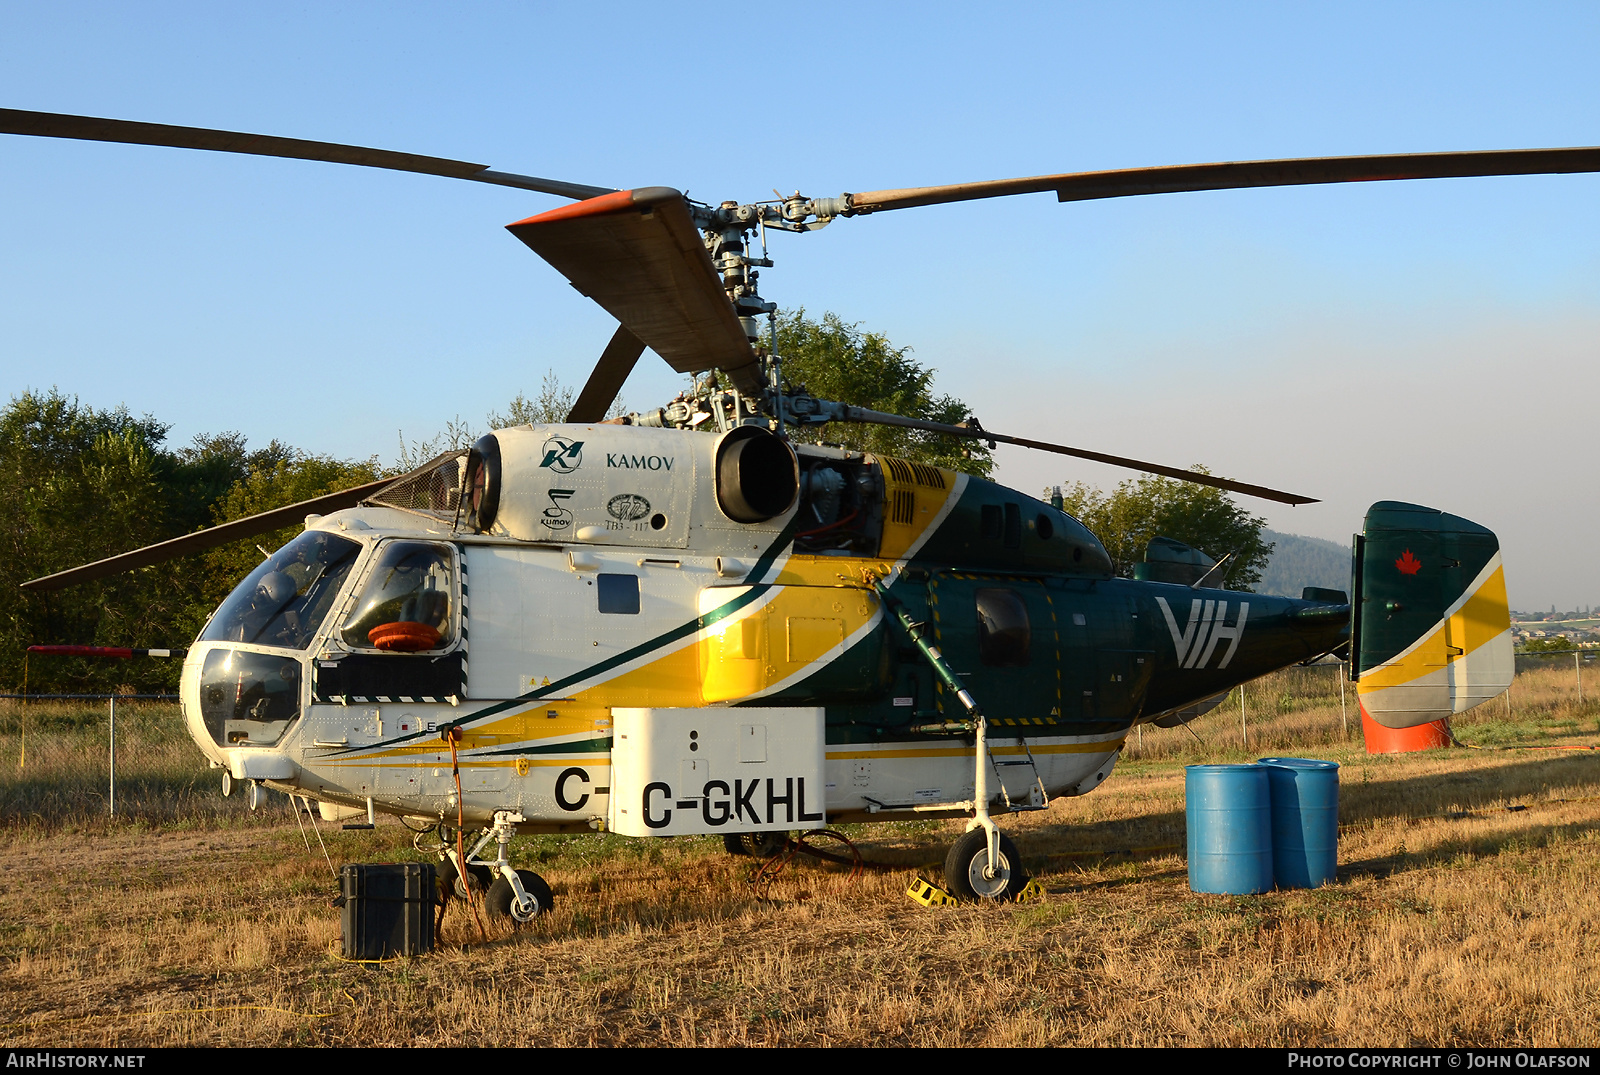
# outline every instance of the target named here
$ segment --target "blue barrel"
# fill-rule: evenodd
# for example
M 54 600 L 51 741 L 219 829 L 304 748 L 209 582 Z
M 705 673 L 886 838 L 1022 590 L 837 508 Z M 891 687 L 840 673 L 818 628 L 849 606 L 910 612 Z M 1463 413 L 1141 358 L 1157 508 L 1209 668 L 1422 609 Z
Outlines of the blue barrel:
M 1286 888 L 1315 888 L 1336 878 L 1338 827 L 1338 763 L 1300 758 L 1262 758 L 1259 763 L 1267 771 L 1272 811 L 1272 847 L 1276 884 Z
M 1272 826 L 1267 768 L 1252 764 L 1187 765 L 1186 770 L 1186 812 L 1189 879 L 1191 890 L 1204 893 L 1243 894 L 1266 892 L 1273 887 Z

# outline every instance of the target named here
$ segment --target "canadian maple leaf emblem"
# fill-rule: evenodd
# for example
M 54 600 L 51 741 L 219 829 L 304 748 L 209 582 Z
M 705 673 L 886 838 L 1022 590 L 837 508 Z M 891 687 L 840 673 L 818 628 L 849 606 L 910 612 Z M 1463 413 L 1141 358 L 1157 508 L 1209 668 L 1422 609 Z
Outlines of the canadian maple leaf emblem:
M 1423 563 L 1413 555 L 1410 550 L 1406 549 L 1401 557 L 1394 562 L 1400 572 L 1409 575 L 1418 575 Z

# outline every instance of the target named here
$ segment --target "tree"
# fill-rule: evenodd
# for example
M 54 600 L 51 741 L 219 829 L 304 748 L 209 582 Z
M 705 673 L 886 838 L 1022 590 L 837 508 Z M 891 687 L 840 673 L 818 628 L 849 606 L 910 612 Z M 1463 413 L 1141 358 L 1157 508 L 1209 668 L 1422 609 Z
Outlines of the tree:
M 484 419 L 489 430 L 532 424 L 556 424 L 565 422 L 577 395 L 577 390 L 563 383 L 558 374 L 553 369 L 547 370 L 538 394 L 531 400 L 521 391 L 509 402 L 505 413 L 491 410 Z M 408 442 L 402 432 L 400 436 L 400 453 L 392 473 L 402 473 L 414 469 L 443 452 L 469 447 L 479 436 L 470 424 L 458 416 L 447 423 L 444 431 L 432 438 Z M 607 410 L 608 417 L 615 418 L 627 412 L 620 394 Z
M 1063 507 L 1099 537 L 1110 555 L 1116 575 L 1129 575 L 1133 564 L 1141 561 L 1150 538 L 1160 535 L 1181 541 L 1218 560 L 1230 553 L 1236 554 L 1226 575 L 1226 585 L 1245 590 L 1258 582 L 1274 546 L 1261 538 L 1266 519 L 1248 515 L 1223 489 L 1163 477 L 1144 475 L 1121 483 L 1110 493 L 1076 482 L 1063 493 Z M 1196 472 L 1210 473 L 1197 465 Z
M 0 410 L 0 502 L 6 505 L 0 525 L 0 678 L 20 686 L 26 647 L 44 642 L 154 646 L 181 645 L 179 620 L 194 591 L 194 583 L 169 564 L 60 591 L 21 592 L 21 582 L 174 536 L 173 516 L 174 494 L 167 480 L 181 470 L 181 461 L 162 447 L 168 427 L 150 416 L 134 419 L 124 407 L 99 411 L 53 389 L 48 393 L 25 392 Z M 175 682 L 176 669 L 117 667 L 77 660 L 57 661 L 29 668 L 31 686 L 166 686 Z
M 880 333 L 865 332 L 828 312 L 820 322 L 807 317 L 803 308 L 778 315 L 777 350 L 784 380 L 819 397 L 914 418 L 949 424 L 961 423 L 970 413 L 965 403 L 955 397 L 936 394 L 931 386 L 935 372 L 909 358 L 910 347 L 895 347 Z M 894 427 L 835 423 L 801 432 L 796 438 L 929 463 L 987 478 L 994 467 L 991 450 L 981 442 Z
M 471 446 L 478 436 L 467 422 L 458 416 L 447 422 L 444 431 L 432 438 L 407 443 L 404 432 L 400 432 L 400 451 L 394 466 L 385 472 L 392 475 L 402 474 L 415 469 L 444 452 L 463 449 Z M 491 426 L 496 415 L 490 413 Z
M 510 403 L 505 414 L 492 411 L 487 417 L 488 428 L 495 429 L 527 424 L 553 424 L 564 423 L 576 399 L 577 390 L 564 384 L 554 369 L 545 372 L 539 393 L 531 401 L 521 391 Z M 624 412 L 620 395 L 608 410 L 608 417 L 614 417 Z
M 1527 640 L 1519 647 L 1521 652 L 1530 653 L 1571 652 L 1577 648 L 1567 636 L 1563 634 L 1548 638 Z
M 22 582 L 148 545 L 211 525 L 373 480 L 378 474 L 376 459 L 360 463 L 305 456 L 278 441 L 252 452 L 237 433 L 198 436 L 190 446 L 173 451 L 164 446 L 168 426 L 152 417 L 133 418 L 124 407 L 100 411 L 54 390 L 15 396 L 0 412 L 0 551 L 0 680 L 13 690 L 22 685 L 26 647 L 36 644 L 89 644 L 140 647 L 182 647 L 191 639 L 224 596 L 260 559 L 257 543 L 283 544 L 297 528 L 239 542 L 203 553 L 55 591 L 21 591 Z M 50 658 L 27 664 L 29 690 L 169 690 L 175 687 L 180 667 L 174 662 Z
M 291 450 L 287 456 L 257 469 L 235 484 L 214 508 L 214 522 L 221 523 L 250 516 L 377 480 L 383 473 L 376 457 L 363 461 L 345 461 L 326 456 L 307 455 Z M 303 524 L 296 523 L 267 534 L 221 546 L 205 554 L 205 588 L 189 625 L 189 638 L 197 635 L 204 622 L 237 583 L 261 562 L 263 549 L 270 552 L 285 544 L 301 531 Z

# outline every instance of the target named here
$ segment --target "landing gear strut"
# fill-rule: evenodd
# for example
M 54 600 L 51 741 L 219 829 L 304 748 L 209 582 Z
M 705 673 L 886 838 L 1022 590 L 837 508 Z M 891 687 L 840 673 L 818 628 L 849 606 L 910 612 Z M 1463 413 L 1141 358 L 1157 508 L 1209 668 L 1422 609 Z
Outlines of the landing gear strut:
M 455 868 L 458 894 L 463 895 L 461 877 L 465 874 L 472 877 L 477 886 L 488 882 L 483 904 L 490 915 L 518 926 L 531 921 L 553 907 L 553 896 L 547 883 L 534 871 L 514 869 L 509 862 L 508 849 L 517 824 L 525 819 L 520 814 L 509 811 L 496 811 L 492 824 L 467 854 L 466 869 L 457 860 L 456 850 L 446 841 L 441 853 Z M 491 863 L 484 862 L 478 856 L 491 843 L 497 844 L 497 858 Z
M 880 578 L 870 582 L 885 606 L 891 610 L 929 664 L 967 713 L 964 729 L 974 733 L 974 799 L 968 804 L 974 815 L 967 832 L 951 848 L 943 868 L 949 892 L 961 900 L 987 899 L 1008 900 L 1018 897 L 1026 883 L 1015 844 L 999 830 L 990 814 L 989 769 L 995 763 L 988 749 L 988 720 L 962 680 L 934 646 L 924 636 L 922 624 L 913 620 L 903 605 L 893 597 Z M 1049 797 L 1025 739 L 1019 738 L 1036 778 L 1027 805 L 1012 803 L 1003 781 L 999 779 L 1000 797 L 1011 811 L 1046 809 Z

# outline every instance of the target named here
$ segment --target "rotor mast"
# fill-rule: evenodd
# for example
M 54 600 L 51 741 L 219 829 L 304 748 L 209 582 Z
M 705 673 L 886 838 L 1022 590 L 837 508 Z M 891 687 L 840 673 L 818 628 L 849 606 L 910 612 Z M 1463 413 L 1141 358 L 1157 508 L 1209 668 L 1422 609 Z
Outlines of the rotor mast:
M 768 229 L 799 233 L 820 230 L 838 216 L 850 213 L 850 194 L 836 198 L 810 199 L 797 192 L 777 200 L 744 204 L 725 200 L 715 207 L 690 203 L 690 213 L 703 237 L 705 245 L 725 291 L 753 347 L 762 351 L 761 332 L 757 322 L 762 315 L 773 316 L 778 305 L 761 297 L 758 290 L 759 268 L 771 268 L 775 262 L 767 255 L 764 232 Z M 751 232 L 761 235 L 761 256 L 754 256 L 750 251 Z

